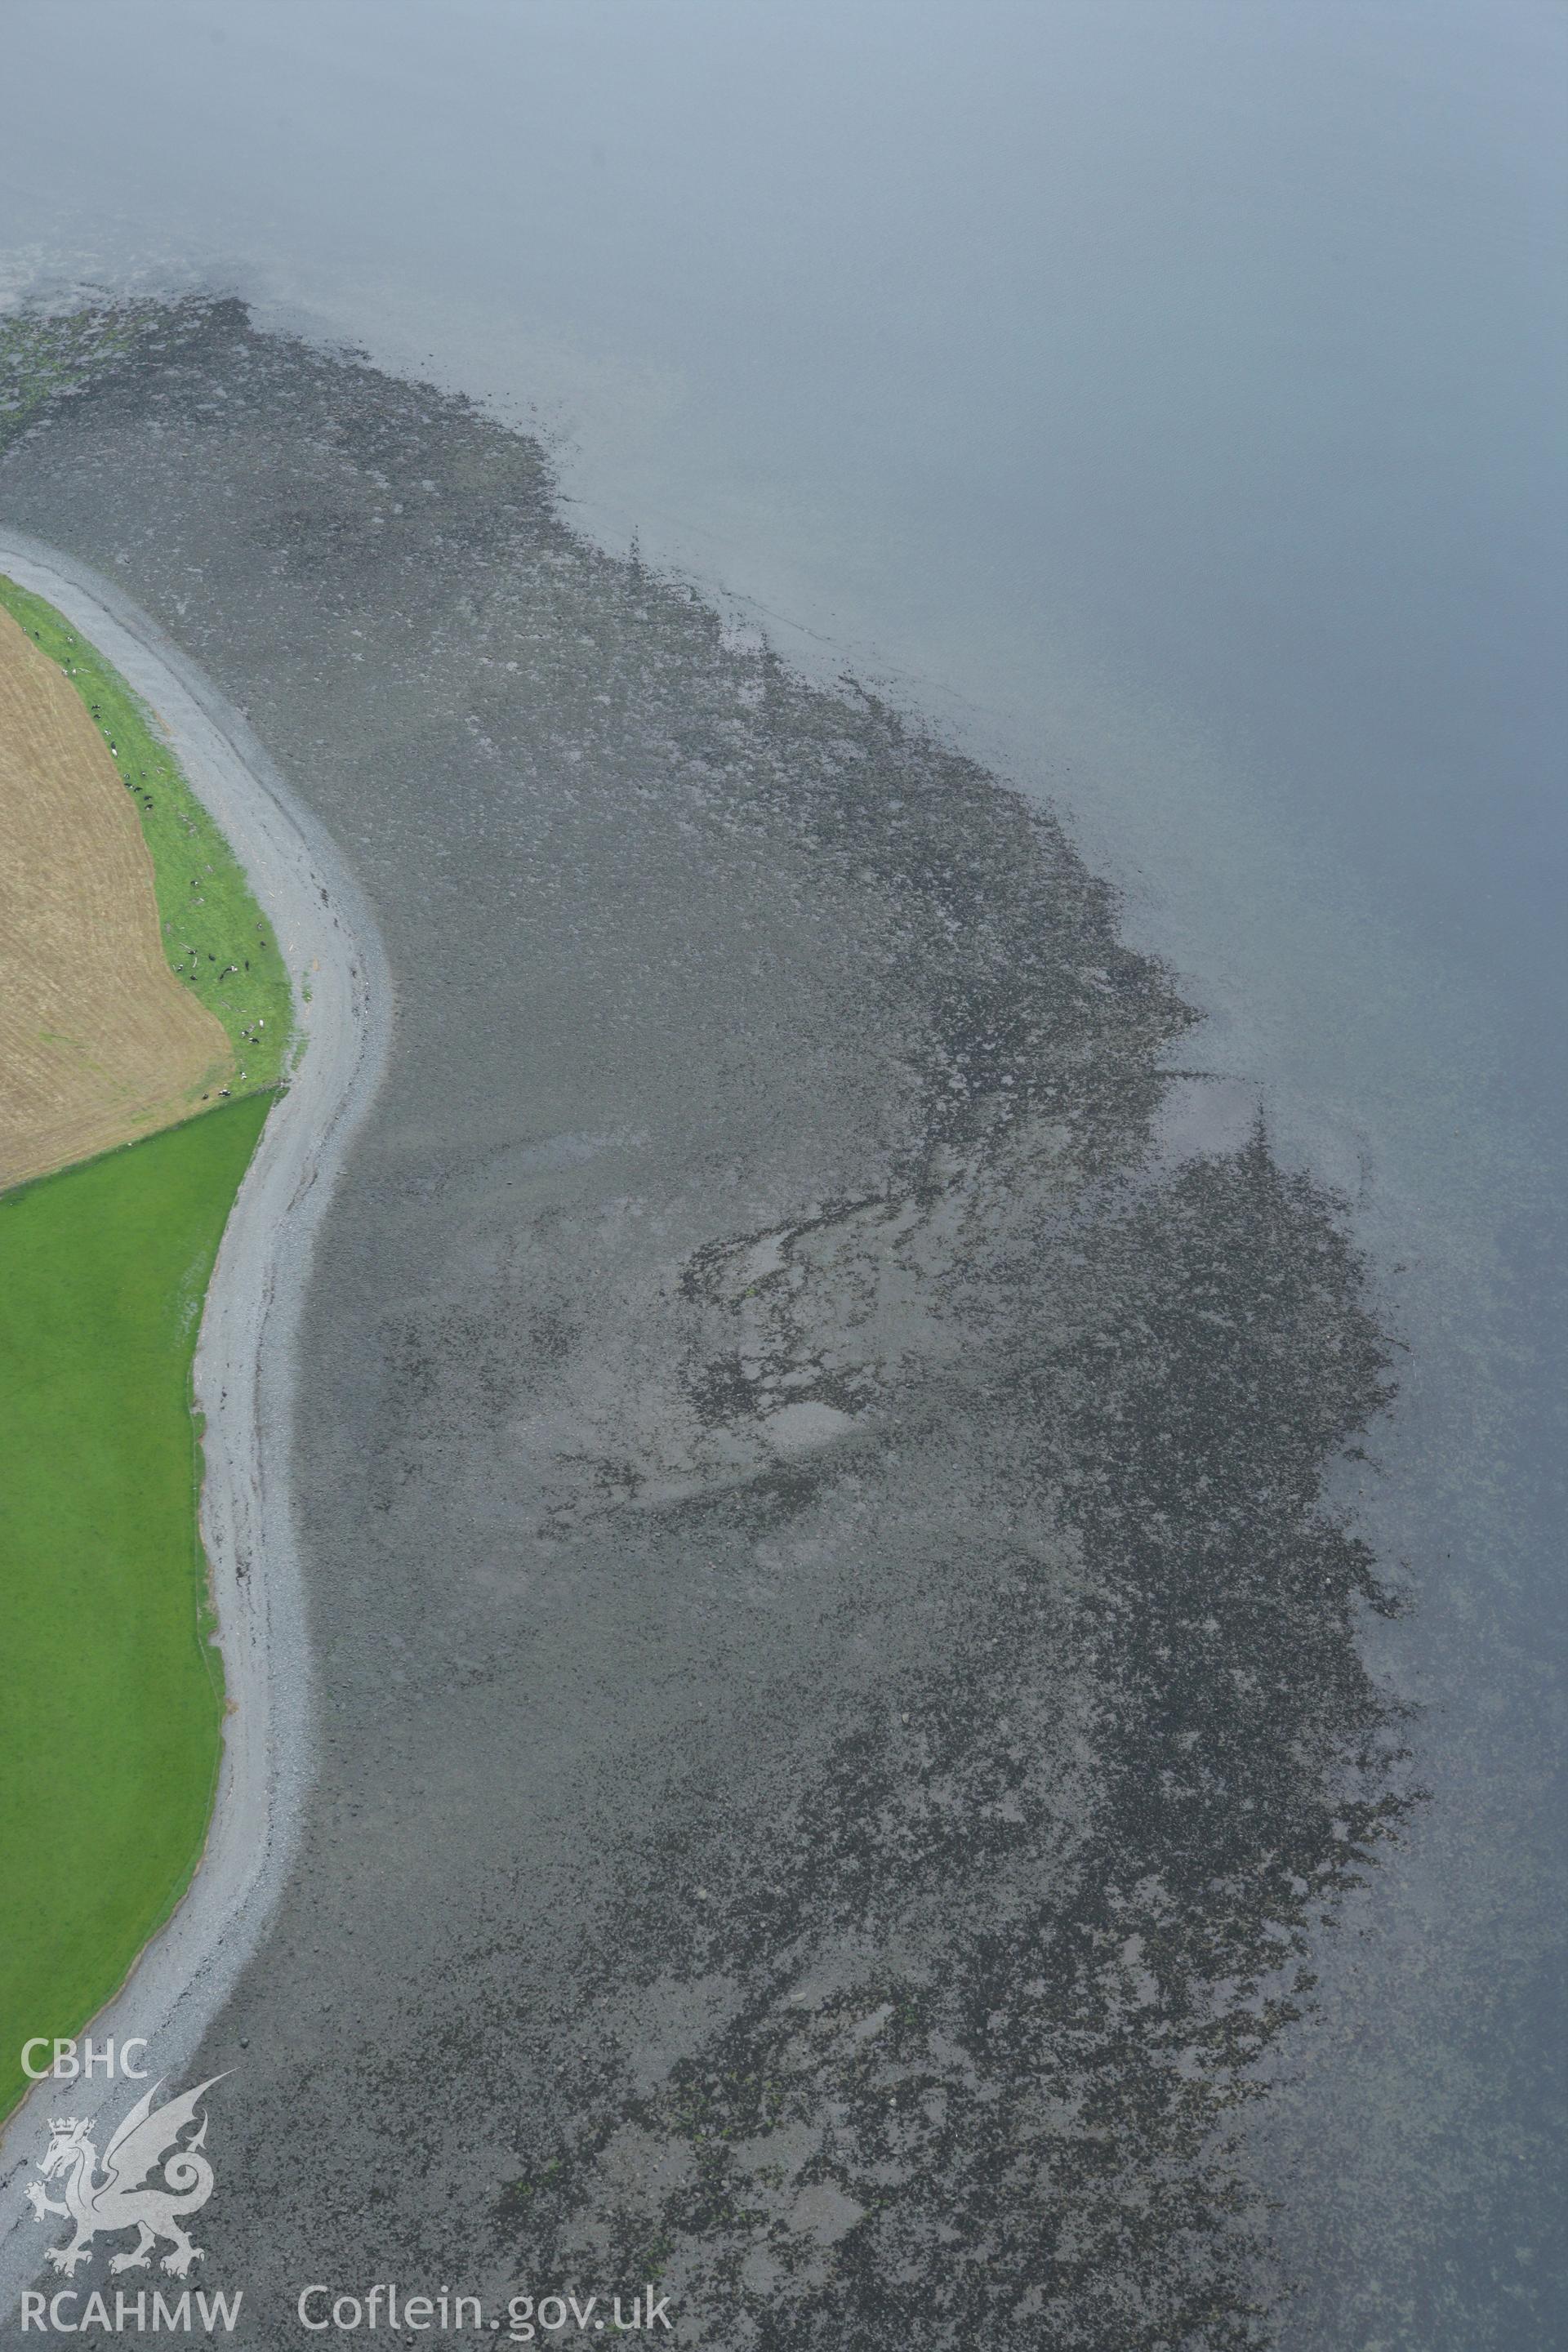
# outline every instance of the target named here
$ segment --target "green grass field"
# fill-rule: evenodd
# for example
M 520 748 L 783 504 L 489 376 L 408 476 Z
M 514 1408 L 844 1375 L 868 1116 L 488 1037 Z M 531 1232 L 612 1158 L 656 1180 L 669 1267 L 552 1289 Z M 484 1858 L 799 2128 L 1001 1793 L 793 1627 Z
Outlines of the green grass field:
M 110 1995 L 187 1884 L 205 1840 L 219 1756 L 224 1695 L 195 1515 L 201 1464 L 190 1372 L 205 1291 L 232 1202 L 270 1107 L 271 1096 L 253 1096 L 0 1197 L 0 1420 L 6 1466 L 0 1486 L 0 1716 L 5 1748 L 0 1798 L 5 1934 L 0 1942 L 0 2115 L 26 2088 L 17 2053 L 27 2036 L 73 2034 Z
M 201 1461 L 189 1378 L 205 1287 L 234 1198 L 292 1052 L 293 997 L 276 940 L 229 846 L 184 780 L 153 720 L 121 678 L 53 607 L 0 575 L 0 601 L 72 682 L 99 727 L 135 803 L 153 862 L 159 916 L 169 965 L 221 1022 L 237 1055 L 233 1097 L 195 1119 L 0 1196 L 0 2116 L 26 2089 L 18 2051 L 32 2035 L 73 2035 L 110 1996 L 186 1885 L 204 1843 L 219 1760 L 224 1700 L 196 1517 Z
M 0 602 L 72 681 L 114 755 L 125 789 L 132 793 L 154 865 L 156 897 L 165 953 L 171 967 L 223 1024 L 236 1055 L 235 1094 L 269 1088 L 288 1071 L 294 1010 L 289 982 L 271 927 L 262 916 L 233 851 L 184 779 L 145 710 L 121 677 L 54 607 L 0 574 Z

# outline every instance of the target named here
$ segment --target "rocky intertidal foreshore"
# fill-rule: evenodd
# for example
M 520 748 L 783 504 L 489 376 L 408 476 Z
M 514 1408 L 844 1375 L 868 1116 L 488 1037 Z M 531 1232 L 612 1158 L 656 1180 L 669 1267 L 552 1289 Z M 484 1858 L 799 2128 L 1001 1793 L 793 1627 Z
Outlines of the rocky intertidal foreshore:
M 302 1329 L 290 1447 L 321 1727 L 299 1852 L 268 1936 L 203 2046 L 201 2072 L 237 2069 L 212 2256 L 286 2315 L 297 2276 L 521 2281 L 659 2279 L 688 2341 L 763 2347 L 1019 2342 L 1088 2352 L 1267 2341 L 1268 2221 L 1230 2137 L 1281 2036 L 1309 2034 L 1316 1942 L 1400 1818 L 1405 1723 L 1363 1664 L 1362 1614 L 1394 1607 L 1363 1539 L 1334 1509 L 1336 1469 L 1389 1403 L 1391 1354 L 1339 1201 L 1272 1155 L 1265 1126 L 1185 1158 L 1155 1146 L 1194 1018 L 1062 825 L 863 684 L 805 681 L 694 591 L 574 534 L 542 448 L 459 400 L 257 329 L 234 302 L 149 307 L 73 341 L 68 385 L 30 370 L 27 410 L 0 463 L 0 513 L 121 582 L 230 697 L 354 873 L 384 938 L 398 1012 L 387 1076 L 322 1227 Z

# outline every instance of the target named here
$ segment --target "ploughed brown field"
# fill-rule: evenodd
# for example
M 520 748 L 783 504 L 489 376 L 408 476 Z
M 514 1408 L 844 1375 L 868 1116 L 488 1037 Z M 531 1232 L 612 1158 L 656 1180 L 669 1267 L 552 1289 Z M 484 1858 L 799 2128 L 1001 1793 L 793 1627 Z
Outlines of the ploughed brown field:
M 0 1187 L 43 1174 L 188 1117 L 212 1088 L 226 1082 L 232 1057 L 223 1025 L 180 982 L 163 957 L 152 857 L 118 767 L 74 688 L 9 614 L 0 610 Z

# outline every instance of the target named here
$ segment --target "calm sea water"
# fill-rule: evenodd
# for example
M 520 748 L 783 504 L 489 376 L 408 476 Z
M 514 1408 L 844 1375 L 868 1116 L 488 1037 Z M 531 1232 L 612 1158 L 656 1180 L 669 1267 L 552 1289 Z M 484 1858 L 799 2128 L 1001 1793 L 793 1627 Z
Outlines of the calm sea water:
M 1205 1053 L 1265 1103 L 1279 1143 L 1345 1185 L 1412 1349 L 1405 1410 L 1359 1499 L 1384 1550 L 1408 1559 L 1422 1612 L 1388 1643 L 1388 1671 L 1431 1708 L 1421 1738 L 1434 1804 L 1328 1968 L 1329 2015 L 1259 2132 L 1258 2158 L 1286 2198 L 1281 2249 L 1314 2277 L 1301 2344 L 1531 2345 L 1548 2340 L 1563 2021 L 1560 2003 L 1564 1227 L 1563 438 L 1567 21 L 1555 6 L 1343 0 L 447 0 L 439 10 L 390 0 L 75 0 L 68 12 L 11 11 L 0 95 L 4 288 L 223 285 L 249 295 L 264 320 L 358 342 L 548 432 L 584 528 L 692 572 L 808 667 L 868 674 L 1071 813 L 1090 854 L 1125 884 L 1132 930 L 1170 956 L 1212 1016 Z

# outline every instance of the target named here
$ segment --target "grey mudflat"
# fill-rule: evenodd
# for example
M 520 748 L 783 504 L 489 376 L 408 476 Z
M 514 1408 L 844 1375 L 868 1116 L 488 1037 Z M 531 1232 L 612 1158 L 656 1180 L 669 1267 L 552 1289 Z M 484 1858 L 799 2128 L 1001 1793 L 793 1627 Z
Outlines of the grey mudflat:
M 1388 1606 L 1364 1547 L 1322 1507 L 1324 1477 L 1386 1400 L 1388 1357 L 1331 1202 L 1272 1162 L 1266 1139 L 1174 1162 L 1151 1147 L 1189 1016 L 1164 973 L 1119 943 L 1115 907 L 1054 823 L 864 691 L 819 691 L 731 640 L 700 598 L 572 535 L 539 448 L 458 402 L 254 331 L 237 305 L 194 304 L 79 321 L 0 467 L 5 516 L 119 579 L 234 698 L 355 869 L 384 933 L 399 1000 L 391 1073 L 323 1232 L 290 1431 L 323 1717 L 302 1856 L 270 1936 L 203 2054 L 224 2155 L 202 2284 L 244 2287 L 248 2340 L 294 2341 L 300 2288 L 629 2293 L 656 2277 L 685 2342 L 764 2347 L 1239 2345 L 1258 2341 L 1268 2221 L 1225 2137 L 1255 2062 L 1289 2021 L 1316 1929 L 1397 1814 L 1394 1722 L 1359 1660 L 1356 1609 Z

